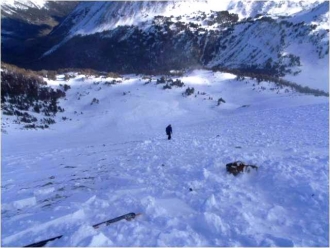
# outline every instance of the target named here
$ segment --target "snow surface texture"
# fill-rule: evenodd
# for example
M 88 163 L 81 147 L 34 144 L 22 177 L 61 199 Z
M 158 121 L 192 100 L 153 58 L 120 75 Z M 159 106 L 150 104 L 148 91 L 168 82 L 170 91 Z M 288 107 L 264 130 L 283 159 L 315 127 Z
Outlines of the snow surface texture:
M 65 235 L 60 239 L 49 242 L 49 246 L 329 246 L 329 191 L 328 98 L 298 94 L 289 89 L 270 90 L 274 85 L 263 82 L 259 85 L 249 79 L 237 82 L 234 75 L 202 71 L 194 71 L 184 75 L 181 79 L 187 86 L 194 87 L 196 96 L 182 97 L 185 88 L 162 89 L 162 85 L 155 85 L 155 76 L 150 83 L 141 76 L 127 75 L 122 78 L 122 83 L 110 86 L 103 83 L 111 79 L 80 76 L 63 83 L 63 77 L 48 82 L 55 88 L 60 84 L 67 83 L 72 87 L 60 104 L 66 111 L 57 116 L 56 123 L 48 130 L 22 130 L 16 125 L 11 124 L 6 127 L 7 133 L 2 135 L 2 246 L 20 246 L 61 235 Z M 226 173 L 225 165 L 236 160 L 259 166 L 258 172 L 234 176 Z M 129 222 L 125 220 L 93 230 L 92 225 L 129 212 L 143 213 L 139 217 Z M 173 139 L 168 141 L 164 129 L 169 124 L 173 124 Z M 227 102 L 217 106 L 217 100 L 220 96 Z M 93 98 L 98 98 L 99 104 L 91 104 Z M 62 121 L 63 115 L 73 120 Z

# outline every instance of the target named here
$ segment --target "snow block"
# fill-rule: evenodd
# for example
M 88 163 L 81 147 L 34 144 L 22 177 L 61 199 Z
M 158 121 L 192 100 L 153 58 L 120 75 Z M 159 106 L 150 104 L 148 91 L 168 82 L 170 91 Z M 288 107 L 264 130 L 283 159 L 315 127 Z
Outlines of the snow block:
M 16 200 L 18 201 L 13 202 L 13 206 L 18 209 L 22 209 L 22 208 L 36 205 L 36 201 L 37 202 L 35 197 L 29 197 L 31 198 L 27 198 L 20 200 Z
M 56 190 L 55 189 L 54 187 L 50 187 L 50 188 L 39 189 L 34 191 L 34 194 L 37 195 L 44 195 L 52 193 Z

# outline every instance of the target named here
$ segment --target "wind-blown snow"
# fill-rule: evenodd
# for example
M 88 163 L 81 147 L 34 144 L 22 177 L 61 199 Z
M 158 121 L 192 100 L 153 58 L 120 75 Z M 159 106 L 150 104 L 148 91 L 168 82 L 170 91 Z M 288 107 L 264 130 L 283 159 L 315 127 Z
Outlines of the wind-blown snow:
M 155 85 L 155 76 L 150 84 L 141 76 L 125 75 L 120 84 L 108 86 L 103 83 L 112 79 L 79 76 L 64 83 L 60 76 L 57 81 L 48 81 L 54 87 L 67 82 L 72 87 L 60 104 L 66 109 L 55 118 L 57 122 L 48 130 L 19 130 L 17 125 L 8 124 L 6 128 L 7 134 L 2 134 L 2 246 L 21 246 L 60 235 L 65 236 L 46 245 L 53 246 L 329 246 L 329 191 L 329 147 L 328 136 L 329 115 L 328 98 L 298 94 L 289 89 L 270 90 L 275 86 L 262 81 L 259 85 L 249 79 L 237 82 L 233 75 L 200 70 L 183 75 L 181 79 L 187 86 L 194 87 L 196 96 L 182 97 L 185 88 L 162 89 L 162 85 Z M 233 176 L 226 173 L 225 164 L 237 160 L 259 166 L 258 172 Z M 143 213 L 133 221 L 122 221 L 93 230 L 92 225 L 129 212 Z M 169 141 L 165 135 L 165 128 L 169 123 L 173 126 L 173 139 Z M 221 96 L 226 102 L 217 107 L 217 101 Z M 93 98 L 98 98 L 99 104 L 91 104 Z M 7 122 L 10 117 L 3 116 L 3 121 Z M 64 115 L 72 120 L 62 121 Z

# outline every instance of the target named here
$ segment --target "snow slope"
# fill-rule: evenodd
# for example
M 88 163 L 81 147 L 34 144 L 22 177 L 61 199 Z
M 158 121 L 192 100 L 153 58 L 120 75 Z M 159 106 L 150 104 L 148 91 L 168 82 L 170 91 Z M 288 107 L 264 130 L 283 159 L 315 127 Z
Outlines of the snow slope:
M 328 54 L 324 54 L 324 49 L 329 48 L 329 36 L 325 34 L 329 31 L 329 2 L 327 1 L 317 6 L 311 10 L 301 12 L 288 20 L 293 23 L 297 23 L 302 22 L 316 25 L 315 31 L 311 32 L 308 38 L 315 43 L 318 42 L 322 46 L 316 48 L 306 41 L 299 41 L 298 44 L 292 44 L 287 47 L 286 52 L 294 54 L 299 54 L 303 69 L 297 76 L 288 75 L 284 78 L 294 82 L 300 82 L 304 86 L 312 86 L 316 88 L 324 90 L 327 92 L 329 91 L 329 84 L 324 82 L 329 82 L 329 70 L 325 68 L 329 68 L 329 58 Z
M 328 98 L 298 94 L 288 88 L 272 90 L 274 85 L 264 82 L 259 85 L 249 79 L 237 82 L 234 75 L 199 70 L 187 73 L 180 79 L 186 84 L 185 88 L 162 89 L 162 85 L 155 85 L 156 77 L 149 83 L 143 76 L 125 75 L 119 84 L 109 86 L 104 83 L 112 79 L 78 76 L 65 83 L 60 76 L 57 81 L 48 81 L 55 89 L 60 84 L 67 83 L 72 87 L 60 104 L 66 111 L 57 115 L 57 122 L 48 130 L 22 130 L 5 116 L 7 134 L 2 134 L 2 246 L 21 246 L 63 234 L 63 238 L 47 243 L 50 246 L 329 246 L 329 185 Z M 258 172 L 233 176 L 226 173 L 225 164 L 237 160 L 260 166 Z M 140 217 L 130 222 L 124 221 L 94 230 L 91 225 L 129 212 L 143 213 Z M 165 128 L 169 123 L 173 126 L 173 139 L 168 141 L 165 136 Z M 187 86 L 194 87 L 196 96 L 182 97 Z M 220 96 L 227 102 L 217 106 L 217 100 Z M 99 104 L 91 104 L 94 98 L 99 100 Z M 71 120 L 61 120 L 65 116 Z

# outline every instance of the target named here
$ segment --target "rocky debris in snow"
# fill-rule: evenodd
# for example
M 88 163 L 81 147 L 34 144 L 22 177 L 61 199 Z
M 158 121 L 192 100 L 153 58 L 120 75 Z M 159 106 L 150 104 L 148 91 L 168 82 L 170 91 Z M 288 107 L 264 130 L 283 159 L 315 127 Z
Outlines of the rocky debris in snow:
M 226 168 L 228 172 L 236 176 L 237 175 L 240 173 L 244 172 L 248 172 L 248 173 L 252 170 L 250 169 L 258 170 L 258 167 L 254 165 L 247 165 L 240 161 L 236 161 L 236 162 L 226 164 Z

